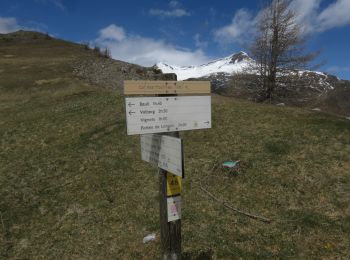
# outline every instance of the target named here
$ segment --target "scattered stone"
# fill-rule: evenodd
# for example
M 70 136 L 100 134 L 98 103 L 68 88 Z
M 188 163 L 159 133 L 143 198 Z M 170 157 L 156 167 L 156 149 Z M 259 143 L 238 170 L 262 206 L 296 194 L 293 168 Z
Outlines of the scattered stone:
M 312 111 L 321 111 L 321 109 L 319 108 L 313 108 Z
M 285 103 L 278 103 L 277 106 L 285 106 Z
M 152 233 L 148 235 L 143 238 L 143 242 L 144 244 L 149 242 L 155 240 L 156 236 L 156 234 L 154 233 Z

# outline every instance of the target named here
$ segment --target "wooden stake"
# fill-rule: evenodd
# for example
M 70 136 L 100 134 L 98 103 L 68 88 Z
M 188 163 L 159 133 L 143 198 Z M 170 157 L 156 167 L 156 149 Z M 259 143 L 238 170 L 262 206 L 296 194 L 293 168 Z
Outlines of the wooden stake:
M 161 259 L 166 260 L 181 260 L 181 219 L 172 222 L 168 222 L 167 209 L 167 171 L 159 169 L 159 185 L 160 207 L 160 229 L 161 237 L 160 235 L 161 241 Z M 175 137 L 179 137 L 179 132 L 173 132 L 165 134 Z

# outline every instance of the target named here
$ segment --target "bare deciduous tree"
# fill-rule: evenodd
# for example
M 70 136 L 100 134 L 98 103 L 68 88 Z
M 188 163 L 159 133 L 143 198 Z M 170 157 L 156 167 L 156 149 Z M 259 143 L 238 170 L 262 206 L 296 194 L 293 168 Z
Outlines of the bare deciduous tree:
M 250 49 L 252 57 L 257 61 L 252 68 L 258 75 L 256 84 L 259 85 L 262 91 L 262 100 L 271 99 L 275 90 L 279 80 L 285 79 L 291 71 L 298 69 L 305 68 L 318 54 L 317 52 L 311 53 L 305 53 L 305 43 L 306 39 L 301 27 L 297 20 L 297 14 L 290 7 L 290 0 L 271 0 L 270 4 L 262 10 L 257 19 L 256 32 L 256 36 Z

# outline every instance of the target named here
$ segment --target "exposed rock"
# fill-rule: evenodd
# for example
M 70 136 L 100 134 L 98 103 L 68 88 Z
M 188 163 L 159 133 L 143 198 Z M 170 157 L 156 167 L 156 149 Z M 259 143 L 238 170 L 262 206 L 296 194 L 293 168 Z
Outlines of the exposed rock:
M 121 92 L 124 80 L 176 80 L 176 74 L 163 74 L 160 70 L 153 68 L 148 68 L 108 58 L 102 57 L 97 56 L 92 53 L 89 57 L 83 60 L 77 60 L 73 65 L 73 73 L 78 77 L 84 80 L 88 81 L 92 84 L 119 90 Z

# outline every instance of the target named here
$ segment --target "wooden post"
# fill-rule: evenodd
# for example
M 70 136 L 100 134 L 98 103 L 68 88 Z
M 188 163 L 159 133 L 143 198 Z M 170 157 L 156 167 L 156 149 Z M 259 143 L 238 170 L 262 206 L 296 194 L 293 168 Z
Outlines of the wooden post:
M 160 206 L 160 229 L 161 237 L 160 235 L 161 243 L 161 259 L 166 260 L 177 260 L 181 259 L 181 219 L 172 222 L 168 222 L 167 209 L 167 171 L 159 169 L 159 184 Z M 174 137 L 179 137 L 179 132 L 171 132 L 166 134 Z
M 159 168 L 159 190 L 160 212 L 160 229 L 161 251 L 161 260 L 181 260 L 181 219 L 172 222 L 168 222 L 167 209 L 167 171 Z M 179 132 L 170 132 L 168 133 L 163 133 L 163 134 L 179 138 Z M 161 96 L 178 96 L 171 93 L 170 95 L 158 95 Z M 176 75 L 172 78 L 176 80 Z

